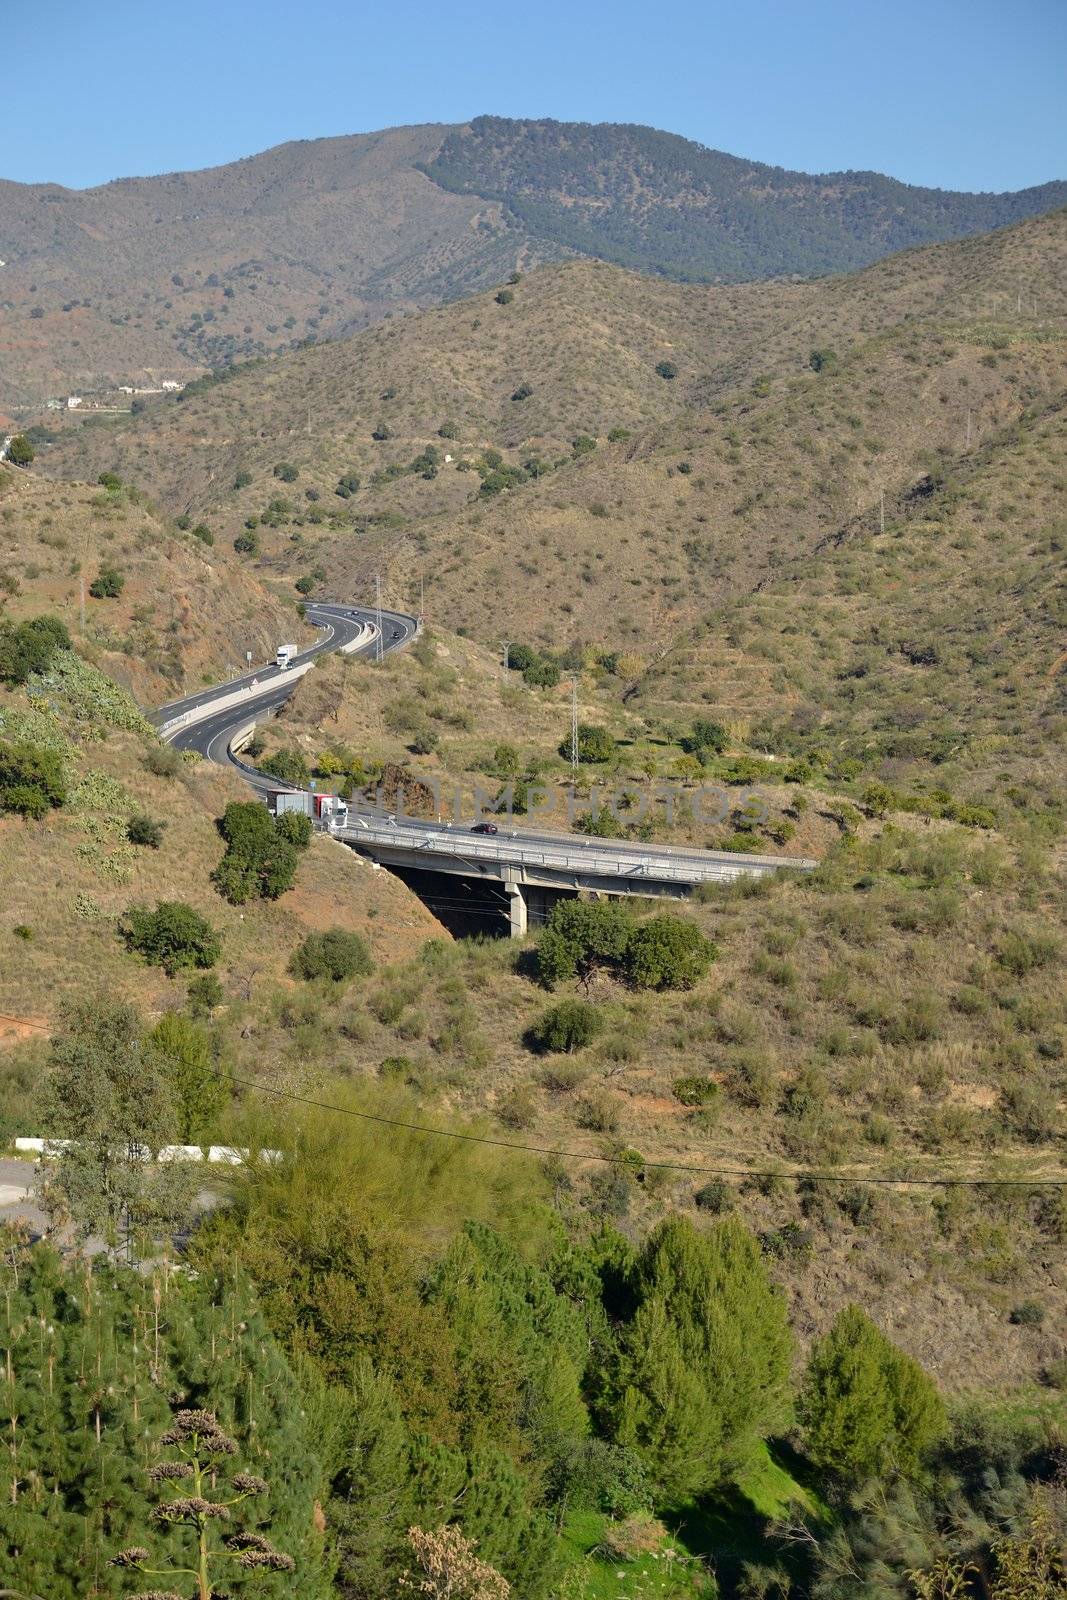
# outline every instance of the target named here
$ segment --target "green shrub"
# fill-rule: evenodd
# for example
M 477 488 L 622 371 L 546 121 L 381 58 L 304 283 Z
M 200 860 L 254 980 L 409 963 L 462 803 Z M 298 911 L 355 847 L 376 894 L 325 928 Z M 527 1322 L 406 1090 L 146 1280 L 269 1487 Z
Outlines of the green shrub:
M 163 834 L 167 824 L 163 821 L 158 821 L 146 814 L 140 813 L 131 817 L 127 825 L 127 839 L 133 844 L 159 850 L 162 841 Z
M 46 672 L 51 665 L 58 650 L 71 648 L 71 641 L 67 628 L 59 618 L 43 615 L 14 625 L 0 620 L 0 681 L 11 688 L 25 683 L 32 674 Z
M 246 528 L 233 540 L 233 548 L 239 554 L 257 555 L 261 547 L 258 533 L 251 529 Z
M 299 750 L 286 748 L 275 752 L 260 762 L 259 770 L 295 788 L 307 788 L 310 782 L 310 772 L 305 758 Z
M 159 777 L 171 778 L 177 775 L 183 766 L 180 752 L 171 745 L 161 744 L 149 747 L 145 755 L 144 764 L 148 771 Z
M 683 750 L 703 760 L 707 754 L 719 754 L 726 748 L 728 741 L 727 730 L 720 724 L 709 719 L 696 719 L 690 733 L 682 737 L 679 742 Z
M 818 1467 L 844 1479 L 882 1478 L 892 1468 L 914 1477 L 945 1428 L 944 1409 L 934 1384 L 917 1363 L 894 1346 L 857 1306 L 847 1306 L 837 1315 L 829 1333 L 814 1344 L 799 1407 L 808 1455 Z
M 68 794 L 68 784 L 62 757 L 57 751 L 23 742 L 15 743 L 0 741 L 0 810 L 15 813 L 38 820 L 51 809 L 63 806 Z
M 588 1046 L 603 1027 L 601 1015 L 587 1002 L 572 999 L 563 1001 L 547 1010 L 529 1030 L 528 1039 L 535 1049 L 547 1052 L 568 1053 Z
M 307 850 L 315 833 L 311 817 L 303 812 L 287 811 L 277 818 L 275 824 L 276 834 L 298 850 Z
M 537 960 L 539 980 L 548 988 L 579 976 L 586 979 L 601 965 L 617 966 L 625 956 L 633 929 L 632 917 L 627 908 L 613 901 L 590 902 L 567 899 L 558 903 L 553 909 L 538 942 Z
M 369 975 L 373 969 L 373 963 L 364 940 L 356 933 L 334 928 L 321 933 L 312 933 L 303 940 L 291 958 L 290 969 L 293 975 L 309 981 L 315 979 L 324 978 L 341 985 L 354 977 Z
M 35 459 L 35 452 L 33 446 L 24 434 L 18 434 L 12 438 L 8 447 L 6 458 L 13 466 L 24 468 L 29 467 Z
M 289 841 L 280 835 L 269 812 L 260 802 L 231 802 L 217 825 L 227 844 L 227 850 L 212 877 L 220 893 L 233 904 L 243 904 L 252 898 L 276 899 L 294 885 L 298 861 L 297 851 Z
M 160 966 L 170 977 L 183 968 L 209 968 L 215 965 L 221 952 L 221 937 L 205 918 L 185 903 L 176 901 L 159 901 L 154 911 L 131 906 L 119 927 L 129 948 L 141 954 L 149 963 Z
M 577 743 L 577 759 L 583 763 L 595 763 L 610 760 L 617 748 L 615 739 L 607 728 L 599 725 L 587 724 L 579 724 Z M 568 759 L 572 757 L 571 740 L 569 735 L 559 746 L 559 753 Z
M 637 926 L 630 938 L 623 963 L 626 975 L 637 987 L 659 989 L 692 988 L 705 974 L 718 953 L 715 945 L 703 935 L 696 925 L 669 913 L 662 913 Z
M 98 575 L 89 586 L 89 594 L 94 598 L 98 599 L 119 597 L 125 585 L 125 578 L 117 569 L 109 565 L 105 565 L 100 568 Z
M 691 1108 L 708 1106 L 716 1101 L 720 1093 L 719 1086 L 711 1079 L 696 1075 L 690 1075 L 675 1080 L 672 1085 L 672 1090 L 678 1100 L 684 1105 Z
M 273 476 L 283 482 L 288 483 L 295 482 L 299 476 L 299 468 L 288 462 L 277 463 L 273 468 Z

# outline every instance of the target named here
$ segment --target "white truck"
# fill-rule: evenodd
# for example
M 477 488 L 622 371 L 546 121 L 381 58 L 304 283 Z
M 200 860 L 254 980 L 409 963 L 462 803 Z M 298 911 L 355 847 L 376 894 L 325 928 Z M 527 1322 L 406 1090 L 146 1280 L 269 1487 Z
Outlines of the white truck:
M 276 665 L 283 670 L 288 669 L 292 664 L 298 652 L 296 644 L 280 644 L 277 649 L 276 656 Z

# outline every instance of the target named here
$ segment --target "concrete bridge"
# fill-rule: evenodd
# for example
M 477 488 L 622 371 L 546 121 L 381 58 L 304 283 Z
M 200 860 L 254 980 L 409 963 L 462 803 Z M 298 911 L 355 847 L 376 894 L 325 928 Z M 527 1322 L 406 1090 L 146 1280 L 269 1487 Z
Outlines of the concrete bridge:
M 414 874 L 438 874 L 494 885 L 506 900 L 507 921 L 513 937 L 523 937 L 531 921 L 542 922 L 558 899 L 579 894 L 683 898 L 701 883 L 730 882 L 742 876 L 761 876 L 786 870 L 811 871 L 817 862 L 806 858 L 688 850 L 521 830 L 484 835 L 460 826 L 398 818 L 392 822 L 378 812 L 351 814 L 349 826 L 332 833 L 360 853 L 409 877 Z

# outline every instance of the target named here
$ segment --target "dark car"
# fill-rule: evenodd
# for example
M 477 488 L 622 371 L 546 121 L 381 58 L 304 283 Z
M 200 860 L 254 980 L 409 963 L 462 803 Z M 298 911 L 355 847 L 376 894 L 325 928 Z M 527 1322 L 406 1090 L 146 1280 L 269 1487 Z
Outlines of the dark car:
M 491 821 L 484 820 L 475 824 L 471 830 L 474 834 L 495 835 L 498 833 L 498 825 Z

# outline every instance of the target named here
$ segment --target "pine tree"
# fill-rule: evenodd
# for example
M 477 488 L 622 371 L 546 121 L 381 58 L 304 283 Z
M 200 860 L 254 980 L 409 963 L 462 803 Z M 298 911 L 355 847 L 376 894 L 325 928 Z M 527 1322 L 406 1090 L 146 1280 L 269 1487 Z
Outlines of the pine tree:
M 857 1306 L 847 1306 L 837 1315 L 828 1334 L 814 1345 L 799 1406 L 808 1453 L 814 1464 L 841 1477 L 878 1477 L 893 1469 L 913 1475 L 944 1427 L 944 1412 L 935 1387 L 916 1362 L 897 1349 Z
M 684 1218 L 671 1216 L 651 1233 L 634 1272 L 635 1310 L 625 1331 L 615 1407 L 619 1442 L 644 1451 L 663 1496 L 678 1500 L 712 1487 L 749 1453 L 757 1439 L 786 1421 L 791 1339 L 781 1296 L 769 1283 L 756 1242 L 738 1221 L 730 1218 L 703 1236 Z
M 245 1290 L 205 1280 L 194 1284 L 169 1274 L 146 1275 L 101 1261 L 64 1265 L 50 1248 L 40 1245 L 0 1268 L 0 1574 L 16 1591 L 61 1600 L 108 1592 L 107 1549 L 152 1547 L 162 1565 L 179 1564 L 185 1526 L 159 1526 L 149 1535 L 152 1498 L 146 1471 L 159 1461 L 154 1441 L 169 1422 L 173 1395 L 189 1410 L 207 1401 L 239 1443 L 243 1461 L 272 1485 L 266 1507 L 274 1540 L 298 1560 L 301 1600 L 328 1600 L 332 1588 L 315 1511 L 323 1480 L 293 1374 Z

